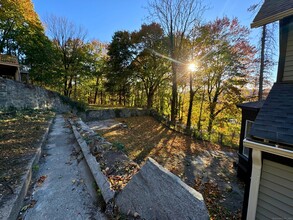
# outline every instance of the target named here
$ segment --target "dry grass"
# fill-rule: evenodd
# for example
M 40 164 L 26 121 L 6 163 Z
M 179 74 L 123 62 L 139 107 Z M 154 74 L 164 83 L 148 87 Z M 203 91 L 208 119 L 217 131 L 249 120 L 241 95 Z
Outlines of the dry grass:
M 197 155 L 205 150 L 220 150 L 222 146 L 203 141 L 197 140 L 177 132 L 169 129 L 152 118 L 148 116 L 141 117 L 134 117 L 123 119 L 116 119 L 119 121 L 126 124 L 128 128 L 115 128 L 108 130 L 97 131 L 111 142 L 119 142 L 125 145 L 128 156 L 133 160 L 141 164 L 148 157 L 152 157 L 162 164 L 167 165 L 172 158 L 182 158 L 193 155 Z
M 26 169 L 28 163 L 32 158 L 36 151 L 36 149 L 48 125 L 49 119 L 53 117 L 53 112 L 45 112 L 26 110 L 27 111 L 15 112 L 15 111 L 8 113 L 1 112 L 0 119 L 0 193 L 0 205 L 6 197 L 13 193 L 14 189 L 19 183 L 20 177 Z

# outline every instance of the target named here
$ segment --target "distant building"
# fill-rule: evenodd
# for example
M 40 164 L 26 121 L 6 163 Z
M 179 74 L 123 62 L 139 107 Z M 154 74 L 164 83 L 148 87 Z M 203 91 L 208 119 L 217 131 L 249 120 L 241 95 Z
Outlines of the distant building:
M 17 57 L 8 55 L 0 54 L 0 76 L 4 78 L 7 78 L 12 79 L 17 81 L 21 81 L 21 77 L 18 60 Z
M 16 81 L 29 82 L 29 67 L 25 65 L 19 64 L 17 57 L 9 55 L 1 54 L 0 55 L 0 77 L 11 79 Z

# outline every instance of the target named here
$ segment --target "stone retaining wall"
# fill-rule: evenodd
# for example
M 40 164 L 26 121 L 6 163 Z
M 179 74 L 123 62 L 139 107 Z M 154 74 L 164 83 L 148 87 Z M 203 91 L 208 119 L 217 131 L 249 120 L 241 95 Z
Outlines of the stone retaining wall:
M 0 77 L 0 109 L 6 109 L 11 108 L 22 109 L 26 108 L 33 109 L 52 109 L 59 112 L 68 112 L 71 108 L 67 105 L 63 103 L 58 93 L 47 90 L 40 87 L 11 80 Z
M 115 118 L 125 118 L 130 117 L 141 116 L 150 115 L 150 114 L 149 110 L 142 109 L 122 108 L 120 109 L 112 109 L 92 110 L 87 110 L 85 114 L 81 116 L 84 121 L 103 120 Z

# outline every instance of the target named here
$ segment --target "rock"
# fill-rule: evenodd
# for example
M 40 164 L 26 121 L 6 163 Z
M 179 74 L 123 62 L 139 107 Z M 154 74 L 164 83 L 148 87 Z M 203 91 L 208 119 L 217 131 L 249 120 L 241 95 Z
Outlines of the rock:
M 202 220 L 205 219 L 209 219 L 209 216 L 202 195 L 198 192 L 184 183 L 176 176 L 161 166 L 155 161 L 153 159 L 149 158 L 145 165 L 140 170 L 117 196 L 115 201 L 120 210 L 124 213 L 129 213 L 129 209 L 133 213 L 139 213 L 139 216 L 143 219 L 158 219 L 162 220 L 166 219 L 170 220 L 198 219 Z
M 227 192 L 232 192 L 233 189 L 231 185 L 226 185 L 226 187 L 225 187 Z
M 140 217 L 140 215 L 136 212 L 132 215 L 136 218 Z
M 121 127 L 124 128 L 128 128 L 128 125 L 126 124 L 121 124 Z

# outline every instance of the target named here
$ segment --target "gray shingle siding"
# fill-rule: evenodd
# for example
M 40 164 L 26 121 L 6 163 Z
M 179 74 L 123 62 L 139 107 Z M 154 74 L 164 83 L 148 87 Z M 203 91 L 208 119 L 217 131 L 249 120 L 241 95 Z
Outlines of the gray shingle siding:
M 293 145 L 293 84 L 289 84 L 275 83 L 268 96 L 263 106 L 259 112 L 254 124 L 252 127 L 250 134 L 255 137 L 269 140 L 274 142 L 286 144 Z

